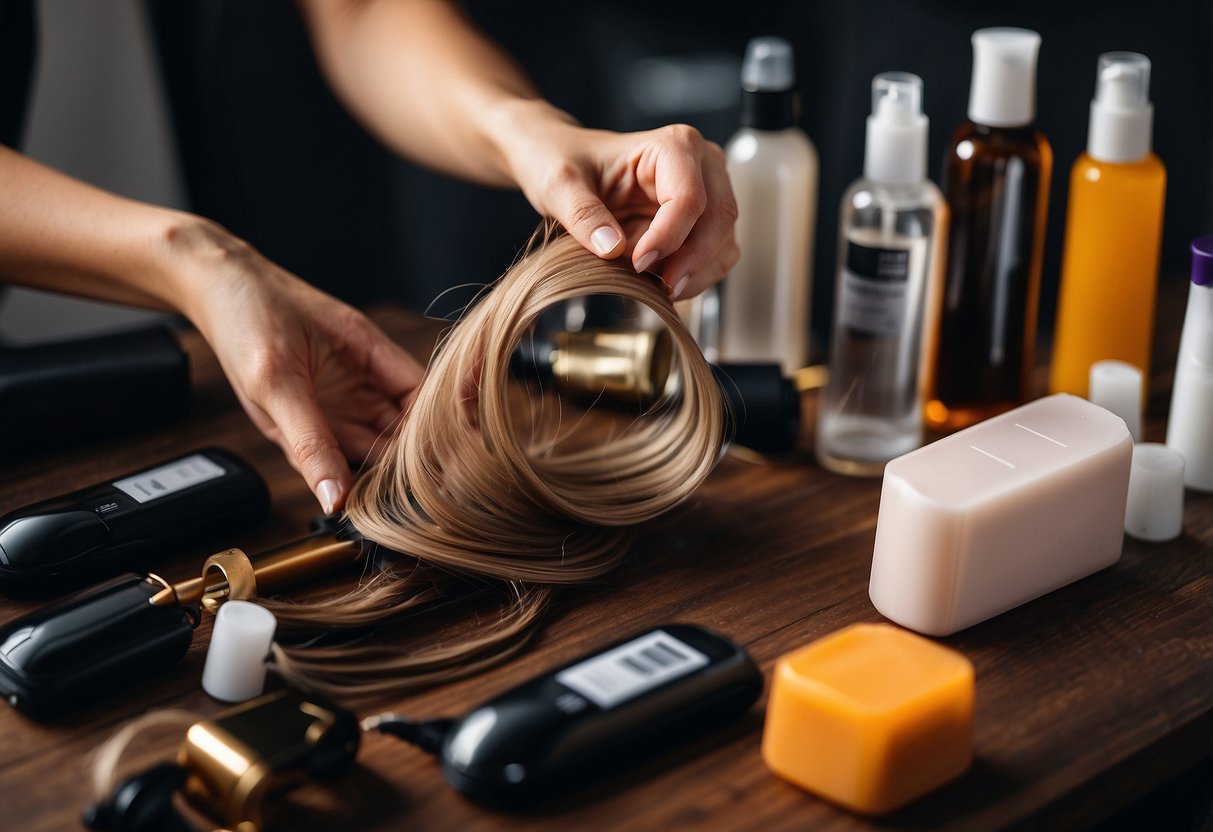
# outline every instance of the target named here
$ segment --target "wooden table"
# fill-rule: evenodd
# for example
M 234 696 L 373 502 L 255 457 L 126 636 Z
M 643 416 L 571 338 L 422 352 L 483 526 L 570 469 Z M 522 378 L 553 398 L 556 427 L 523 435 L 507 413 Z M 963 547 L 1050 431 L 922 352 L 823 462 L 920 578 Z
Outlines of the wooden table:
M 1183 537 L 1167 544 L 1146 544 L 1126 537 L 1122 561 L 1115 567 L 942 641 L 971 658 L 977 670 L 976 763 L 965 777 L 883 821 L 853 817 L 773 777 L 760 761 L 761 705 L 736 723 L 543 810 L 515 815 L 493 813 L 467 803 L 448 787 L 430 756 L 387 737 L 367 736 L 356 768 L 330 784 L 299 789 L 275 813 L 279 829 L 765 829 L 991 829 L 1020 826 L 1068 829 L 1092 824 L 1213 752 L 1213 496 L 1188 493 Z M 691 502 L 645 528 L 624 566 L 599 585 L 565 592 L 533 645 L 520 658 L 473 678 L 405 697 L 386 698 L 359 707 L 369 713 L 386 706 L 413 716 L 455 715 L 530 676 L 632 632 L 674 621 L 696 622 L 729 635 L 748 649 L 768 676 L 777 656 L 853 622 L 882 620 L 866 596 L 881 482 L 833 476 L 810 462 L 769 466 L 728 457 Z M 208 443 L 227 447 L 248 459 L 270 482 L 275 511 L 265 528 L 229 542 L 255 553 L 299 536 L 317 506 L 275 448 L 260 436 L 240 411 L 211 354 L 195 336 L 186 335 L 198 396 L 190 421 L 161 433 L 105 446 L 48 453 L 0 470 L 0 512 L 83 486 Z M 59 723 L 42 726 L 0 707 L 0 827 L 15 830 L 74 829 L 87 794 L 87 754 L 124 722 L 150 708 L 181 707 L 206 716 L 222 709 L 198 688 L 210 622 L 203 623 L 187 658 L 175 670 Z M 375 314 L 383 327 L 418 354 L 425 354 L 438 329 L 412 314 L 388 310 Z M 195 572 L 210 548 L 181 553 L 159 571 L 177 580 Z M 1168 379 L 1158 376 L 1146 438 L 1161 440 Z M 172 755 L 177 741 L 164 735 L 131 757 L 143 764 Z M 1162 327 L 1161 363 L 1172 361 L 1177 326 Z M 33 601 L 4 601 L 0 622 L 38 606 Z M 1172 300 L 1162 319 L 1178 322 L 1183 300 Z M 817 402 L 811 393 L 803 403 L 810 422 Z

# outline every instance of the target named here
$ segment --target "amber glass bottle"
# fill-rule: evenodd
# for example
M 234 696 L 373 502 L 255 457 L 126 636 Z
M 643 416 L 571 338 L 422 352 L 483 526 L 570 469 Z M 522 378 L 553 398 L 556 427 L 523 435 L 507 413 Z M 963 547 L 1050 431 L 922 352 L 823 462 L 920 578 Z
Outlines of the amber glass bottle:
M 944 162 L 943 191 L 953 215 L 944 278 L 933 299 L 933 338 L 928 346 L 925 418 L 930 427 L 946 430 L 960 429 L 1031 399 L 1036 325 L 1052 154 L 1046 138 L 1033 129 L 1035 60 L 1041 38 L 1034 32 L 1018 29 L 985 29 L 974 33 L 974 70 L 968 122 L 956 132 Z

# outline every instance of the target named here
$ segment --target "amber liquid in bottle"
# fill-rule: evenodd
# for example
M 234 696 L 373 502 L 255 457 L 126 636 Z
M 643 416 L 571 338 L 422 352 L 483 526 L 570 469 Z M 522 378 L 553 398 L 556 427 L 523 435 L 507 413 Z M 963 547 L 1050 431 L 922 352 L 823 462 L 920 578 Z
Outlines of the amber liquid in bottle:
M 967 122 L 955 135 L 944 163 L 943 190 L 953 216 L 944 279 L 934 303 L 934 337 L 929 347 L 926 420 L 930 428 L 957 430 L 1014 407 L 1032 398 L 1036 327 L 1052 153 L 1046 138 L 1031 127 L 997 128 Z

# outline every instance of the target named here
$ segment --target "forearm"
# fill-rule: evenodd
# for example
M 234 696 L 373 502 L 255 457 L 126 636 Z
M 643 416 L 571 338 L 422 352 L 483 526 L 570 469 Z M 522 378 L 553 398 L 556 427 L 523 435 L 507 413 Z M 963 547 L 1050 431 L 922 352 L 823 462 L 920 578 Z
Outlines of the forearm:
M 202 241 L 212 229 L 222 234 L 219 227 L 191 215 L 119 197 L 57 172 L 0 145 L 0 181 L 4 196 L 0 203 L 0 281 L 159 310 L 191 311 L 191 287 L 183 265 L 187 259 L 196 259 L 203 248 L 214 248 L 214 243 Z
M 449 0 L 302 0 L 321 65 L 334 89 L 357 118 L 386 145 L 412 159 L 443 172 L 488 185 L 507 186 L 517 184 L 509 157 L 509 146 L 521 131 L 537 131 L 574 120 L 543 101 L 518 64 L 479 32 Z

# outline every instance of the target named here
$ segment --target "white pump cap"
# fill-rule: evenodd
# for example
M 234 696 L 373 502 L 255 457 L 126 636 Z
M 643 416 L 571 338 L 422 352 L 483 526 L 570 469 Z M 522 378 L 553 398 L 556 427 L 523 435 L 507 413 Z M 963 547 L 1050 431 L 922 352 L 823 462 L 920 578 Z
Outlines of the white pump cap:
M 791 89 L 795 83 L 793 49 L 789 42 L 779 37 L 770 36 L 751 39 L 748 43 L 741 74 L 741 85 L 744 90 L 759 92 L 778 92 Z
M 217 611 L 202 677 L 202 688 L 214 698 L 227 702 L 242 702 L 260 695 L 263 690 L 266 671 L 266 661 L 276 628 L 276 617 L 263 607 L 250 602 L 233 600 L 223 604 Z
M 922 111 L 923 82 L 917 75 L 901 72 L 885 72 L 874 77 L 872 84 L 872 113 L 867 119 L 864 177 L 874 182 L 891 185 L 919 183 L 926 177 L 928 120 Z
M 1150 153 L 1153 109 L 1149 99 L 1150 60 L 1142 54 L 1129 52 L 1110 52 L 1099 56 L 1098 63 L 1096 95 L 1091 104 L 1088 149 L 1089 155 L 1099 161 L 1119 163 L 1139 161 Z
M 974 59 L 968 115 L 969 119 L 978 124 L 994 127 L 1016 127 L 1029 125 L 1035 119 L 1035 96 L 1036 62 L 1041 40 L 1039 33 L 1030 30 L 1017 28 L 988 28 L 975 31 L 972 36 Z

